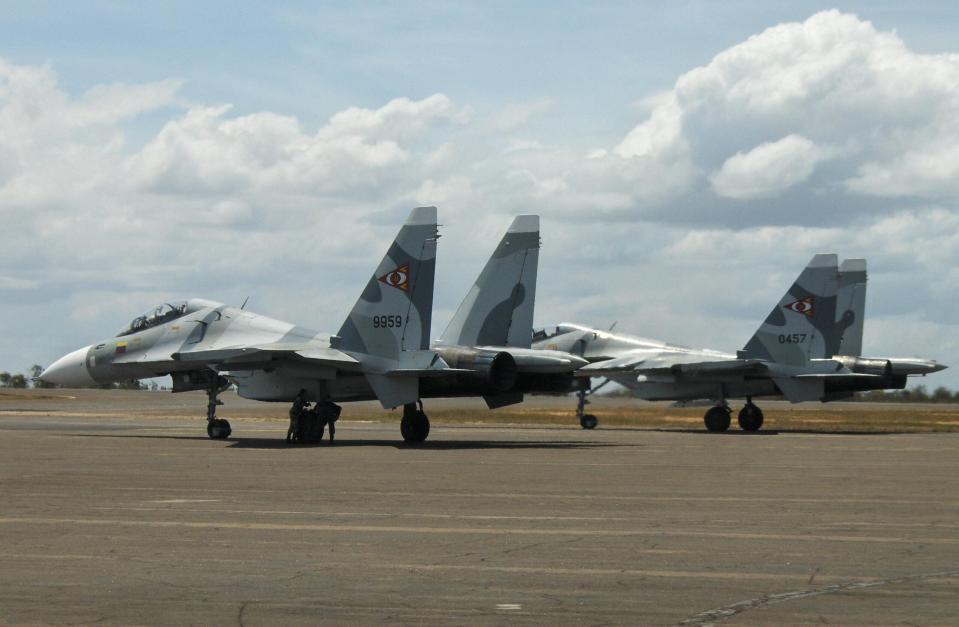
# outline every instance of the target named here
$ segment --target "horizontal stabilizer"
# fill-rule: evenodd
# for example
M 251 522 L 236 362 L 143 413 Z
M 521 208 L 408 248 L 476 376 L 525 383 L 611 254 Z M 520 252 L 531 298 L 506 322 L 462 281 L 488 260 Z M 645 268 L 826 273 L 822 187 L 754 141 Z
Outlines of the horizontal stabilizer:
M 364 374 L 377 399 L 385 409 L 389 409 L 416 402 L 419 398 L 419 378 L 415 376 L 394 376 L 378 374 Z
M 818 401 L 823 397 L 825 389 L 825 381 L 821 378 L 808 378 L 785 377 L 781 378 L 774 378 L 773 381 L 780 390 L 785 398 L 791 402 L 796 403 L 808 401 Z
M 489 409 L 494 409 L 523 402 L 524 396 L 522 392 L 507 392 L 502 394 L 492 395 L 488 395 L 483 397 Z

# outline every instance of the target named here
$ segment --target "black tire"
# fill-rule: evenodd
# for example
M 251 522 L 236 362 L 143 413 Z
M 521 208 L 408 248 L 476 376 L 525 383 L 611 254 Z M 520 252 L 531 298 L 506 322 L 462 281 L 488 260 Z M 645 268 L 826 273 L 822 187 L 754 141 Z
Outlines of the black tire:
M 298 442 L 306 444 L 317 444 L 322 440 L 325 424 L 316 412 L 304 412 L 299 419 L 299 429 Z
M 212 439 L 226 439 L 230 437 L 232 431 L 230 423 L 224 419 L 215 419 L 208 422 L 207 430 L 208 436 Z
M 595 428 L 598 424 L 598 420 L 596 416 L 591 414 L 584 414 L 580 419 L 580 423 L 582 428 L 586 430 L 591 430 Z
M 714 406 L 707 411 L 704 417 L 705 426 L 709 432 L 724 432 L 728 430 L 731 422 L 730 409 L 720 406 Z
M 418 410 L 410 416 L 404 416 L 401 422 L 401 433 L 404 440 L 408 443 L 421 443 L 427 439 L 430 429 L 430 423 L 425 413 Z
M 738 421 L 741 428 L 745 431 L 758 431 L 762 426 L 764 418 L 763 413 L 759 407 L 751 403 L 747 403 L 740 411 L 738 415 Z

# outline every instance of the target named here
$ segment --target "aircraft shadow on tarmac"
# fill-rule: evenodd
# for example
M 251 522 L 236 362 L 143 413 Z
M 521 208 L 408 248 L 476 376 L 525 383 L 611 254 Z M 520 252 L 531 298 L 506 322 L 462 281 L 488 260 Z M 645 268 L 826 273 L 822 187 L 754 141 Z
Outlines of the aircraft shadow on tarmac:
M 901 430 L 897 431 L 861 430 L 794 429 L 765 429 L 757 431 L 732 430 L 720 433 L 711 433 L 702 429 L 644 428 L 618 428 L 618 430 L 641 431 L 664 433 L 689 434 L 701 435 L 711 437 L 756 437 L 799 434 L 804 435 L 839 436 L 876 436 L 931 433 L 927 431 L 919 431 Z
M 493 450 L 552 449 L 557 450 L 603 448 L 629 446 L 625 444 L 589 441 L 585 442 L 523 441 L 431 440 L 422 443 L 412 444 L 399 441 L 358 439 L 337 439 L 333 445 L 325 440 L 317 444 L 287 444 L 284 440 L 261 438 L 238 438 L 231 441 L 231 448 L 268 448 L 273 449 L 361 447 L 390 447 L 400 449 L 439 450 L 476 450 L 489 449 Z
M 399 441 L 349 438 L 337 439 L 332 446 L 327 439 L 315 444 L 287 443 L 283 438 L 249 438 L 237 437 L 228 440 L 229 448 L 252 449 L 308 449 L 354 447 L 390 447 L 400 449 L 435 450 L 502 450 L 545 449 L 564 450 L 621 447 L 626 446 L 636 448 L 636 444 L 590 441 L 567 442 L 547 441 L 483 441 L 461 440 L 430 440 L 424 443 L 412 444 Z M 69 435 L 76 437 L 122 438 L 145 439 L 160 439 L 194 441 L 210 441 L 204 436 L 124 434 L 105 434 L 78 433 Z

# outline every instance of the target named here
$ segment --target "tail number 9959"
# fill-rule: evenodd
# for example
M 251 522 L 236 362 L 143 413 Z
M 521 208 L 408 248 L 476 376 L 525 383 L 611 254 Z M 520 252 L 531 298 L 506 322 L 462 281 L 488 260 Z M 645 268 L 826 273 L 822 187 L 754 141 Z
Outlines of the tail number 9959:
M 373 328 L 399 328 L 403 326 L 403 320 L 401 315 L 374 315 L 372 318 Z

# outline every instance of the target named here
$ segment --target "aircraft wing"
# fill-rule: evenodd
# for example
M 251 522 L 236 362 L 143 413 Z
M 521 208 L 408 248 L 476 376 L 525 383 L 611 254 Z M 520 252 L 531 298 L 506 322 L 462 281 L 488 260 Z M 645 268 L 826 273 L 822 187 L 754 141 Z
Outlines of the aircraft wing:
M 215 365 L 219 367 L 235 366 L 241 364 L 245 367 L 253 367 L 283 360 L 292 360 L 312 364 L 351 370 L 360 370 L 360 362 L 345 352 L 336 349 L 295 344 L 285 344 L 273 343 L 260 345 L 241 346 L 177 352 L 170 356 L 173 360 L 181 362 L 191 362 Z
M 643 356 L 628 356 L 593 363 L 581 368 L 576 372 L 577 376 L 605 376 L 606 374 L 625 373 L 648 376 L 669 376 L 677 378 L 702 380 L 725 379 L 731 376 L 740 377 L 768 374 L 767 364 L 760 360 L 729 360 L 677 363 L 666 366 L 644 366 L 647 361 Z

